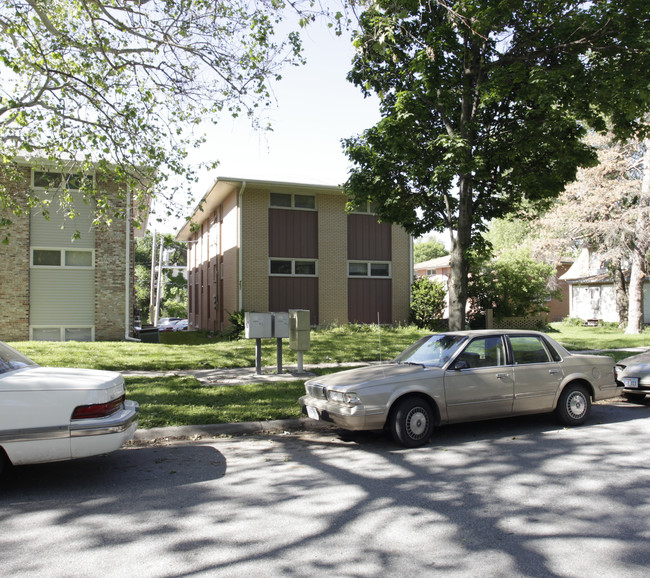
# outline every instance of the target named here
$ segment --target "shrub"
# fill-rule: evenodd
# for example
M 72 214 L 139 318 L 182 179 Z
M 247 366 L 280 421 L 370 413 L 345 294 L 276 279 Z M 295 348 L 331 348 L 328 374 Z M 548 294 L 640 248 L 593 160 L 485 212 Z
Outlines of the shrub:
M 425 277 L 421 277 L 414 282 L 411 289 L 412 293 L 409 316 L 409 321 L 420 328 L 435 329 L 441 323 L 446 303 L 446 289 L 442 282 Z

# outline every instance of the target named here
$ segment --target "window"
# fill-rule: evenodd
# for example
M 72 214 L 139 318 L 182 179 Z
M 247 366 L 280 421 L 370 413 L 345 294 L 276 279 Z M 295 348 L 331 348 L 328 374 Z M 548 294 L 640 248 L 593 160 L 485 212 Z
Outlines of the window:
M 312 195 L 290 194 L 276 193 L 270 193 L 270 203 L 271 207 L 300 209 L 307 210 L 316 210 L 315 197 Z
M 80 268 L 92 268 L 94 265 L 94 259 L 93 250 L 51 249 L 42 249 L 32 248 L 32 266 L 37 267 L 57 267 Z
M 547 363 L 551 361 L 549 354 L 542 340 L 536 336 L 510 336 L 509 338 L 513 354 L 515 364 Z
M 351 211 L 353 213 L 372 214 L 376 214 L 376 203 L 368 200 L 366 201 L 355 202 L 351 200 L 350 203 L 355 203 Z
M 94 340 L 93 327 L 31 327 L 31 339 L 35 341 L 83 341 L 88 342 Z
M 368 277 L 389 278 L 391 275 L 391 270 L 390 263 L 386 262 L 364 262 L 352 261 L 348 263 L 348 275 L 352 277 Z
M 470 368 L 485 367 L 495 367 L 505 365 L 506 361 L 505 349 L 501 337 L 497 336 L 492 337 L 478 338 L 473 340 L 458 357 L 456 361 L 463 361 L 467 362 Z
M 52 171 L 33 171 L 33 183 L 34 187 L 51 189 L 56 188 L 80 189 L 92 185 L 93 179 L 91 175 L 75 174 L 64 174 L 60 172 Z
M 270 268 L 269 270 L 271 275 L 300 276 L 317 276 L 317 264 L 315 260 L 285 259 L 270 259 Z

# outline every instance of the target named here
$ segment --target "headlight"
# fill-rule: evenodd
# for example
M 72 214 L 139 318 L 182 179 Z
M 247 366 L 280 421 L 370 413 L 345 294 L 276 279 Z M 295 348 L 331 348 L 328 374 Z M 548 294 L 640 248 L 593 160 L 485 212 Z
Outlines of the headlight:
M 359 397 L 356 393 L 347 393 L 334 390 L 328 390 L 327 393 L 328 400 L 333 402 L 338 403 L 353 405 L 362 403 Z

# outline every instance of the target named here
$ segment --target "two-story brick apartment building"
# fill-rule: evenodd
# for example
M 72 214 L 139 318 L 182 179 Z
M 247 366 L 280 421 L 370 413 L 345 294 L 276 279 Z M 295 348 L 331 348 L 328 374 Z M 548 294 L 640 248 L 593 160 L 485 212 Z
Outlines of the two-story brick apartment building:
M 73 188 L 76 177 L 42 169 L 35 170 L 26 164 L 21 169 L 24 177 L 23 183 L 11 183 L 11 194 L 26 201 L 26 193 L 29 188 L 39 197 L 50 200 L 48 220 L 43 215 L 42 207 L 35 207 L 18 216 L 10 214 L 9 242 L 0 246 L 0 341 L 31 340 L 65 341 L 120 340 L 131 335 L 133 326 L 133 237 L 145 230 L 133 229 L 126 209 L 127 219 L 116 218 L 109 228 L 94 227 L 92 209 Z M 58 203 L 51 191 L 53 183 L 59 182 L 66 177 L 74 202 L 75 219 L 71 219 Z M 115 210 L 124 210 L 126 201 L 118 199 L 116 183 L 104 182 L 97 185 L 113 199 Z M 82 178 L 96 178 L 91 174 L 85 174 Z M 80 235 L 74 239 L 76 230 Z
M 254 311 L 286 311 L 290 309 L 310 309 L 312 325 L 337 324 L 349 322 L 374 323 L 394 323 L 407 321 L 412 277 L 412 239 L 401 227 L 378 222 L 376 217 L 365 209 L 348 215 L 345 210 L 346 198 L 339 187 L 293 183 L 237 179 L 220 177 L 216 180 L 176 238 L 188 242 L 189 325 L 192 329 L 223 330 L 228 324 L 229 314 L 237 310 Z

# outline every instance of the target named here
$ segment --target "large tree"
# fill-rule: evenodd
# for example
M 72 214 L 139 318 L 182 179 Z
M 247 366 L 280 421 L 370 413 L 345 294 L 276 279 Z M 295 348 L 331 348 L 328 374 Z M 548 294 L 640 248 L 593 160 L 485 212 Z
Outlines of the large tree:
M 362 134 L 344 141 L 345 151 L 354 164 L 345 188 L 353 204 L 371 199 L 381 220 L 402 224 L 411 234 L 420 235 L 432 230 L 449 232 L 451 242 L 450 327 L 457 330 L 465 326 L 469 249 L 481 250 L 481 235 L 487 221 L 515 212 L 524 200 L 529 211 L 545 208 L 576 175 L 577 168 L 596 164 L 596 152 L 582 141 L 586 131 L 580 119 L 603 131 L 610 116 L 619 135 L 628 136 L 644 127 L 636 120 L 648 105 L 647 74 L 650 62 L 646 0 L 596 0 L 587 3 L 577 0 L 507 0 L 498 3 L 488 0 L 443 1 L 377 0 L 360 16 L 360 29 L 356 39 L 358 51 L 348 78 L 368 94 L 373 92 L 380 96 L 382 121 Z
M 11 168 L 19 158 L 48 161 L 44 164 L 61 172 L 108 172 L 121 183 L 121 190 L 147 192 L 176 175 L 182 188 L 193 175 L 186 164 L 187 151 L 204 141 L 200 123 L 217 120 L 223 114 L 256 116 L 256 109 L 270 102 L 269 80 L 277 79 L 282 65 L 300 62 L 300 40 L 296 32 L 276 33 L 287 13 L 299 14 L 303 22 L 314 15 L 299 9 L 310 10 L 314 2 L 292 2 L 290 10 L 284 0 L 228 0 L 224 2 L 199 0 L 1 0 L 0 13 L 0 215 L 8 225 L 12 214 L 23 211 L 38 198 L 18 199 L 10 193 L 12 180 L 22 179 L 22 172 Z M 115 207 L 97 202 L 98 221 L 108 223 L 115 217 Z M 93 196 L 90 185 L 84 194 Z
M 631 139 L 624 143 L 613 142 L 609 137 L 591 134 L 588 142 L 598 150 L 599 166 L 579 171 L 577 180 L 566 188 L 550 211 L 540 218 L 536 226 L 539 232 L 536 242 L 536 250 L 539 255 L 556 259 L 571 246 L 589 248 L 607 262 L 617 291 L 617 308 L 621 322 L 629 333 L 639 333 L 643 326 L 643 283 L 647 270 L 647 257 L 650 247 L 650 145 Z

